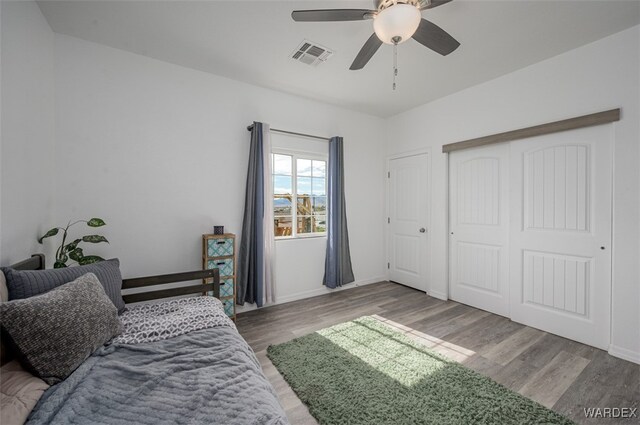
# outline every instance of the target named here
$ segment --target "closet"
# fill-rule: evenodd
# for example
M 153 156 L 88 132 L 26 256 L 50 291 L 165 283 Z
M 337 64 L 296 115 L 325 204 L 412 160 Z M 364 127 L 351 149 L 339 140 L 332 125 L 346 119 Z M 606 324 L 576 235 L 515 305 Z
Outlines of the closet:
M 603 349 L 608 349 L 610 328 L 612 203 L 612 158 L 613 125 L 607 124 L 553 133 L 506 142 L 449 151 L 449 290 L 451 299 L 507 317 L 524 324 Z

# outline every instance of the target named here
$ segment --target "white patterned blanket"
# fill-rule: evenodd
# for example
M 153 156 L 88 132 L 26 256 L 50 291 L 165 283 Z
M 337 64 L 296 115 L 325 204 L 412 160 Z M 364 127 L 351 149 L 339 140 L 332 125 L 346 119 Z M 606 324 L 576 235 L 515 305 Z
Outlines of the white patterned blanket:
M 137 344 L 158 341 L 174 337 L 198 330 L 221 326 L 236 329 L 234 324 L 224 312 L 222 302 L 216 298 L 205 296 L 200 296 L 133 306 L 128 308 L 120 317 L 124 329 L 123 333 L 111 340 L 110 344 Z

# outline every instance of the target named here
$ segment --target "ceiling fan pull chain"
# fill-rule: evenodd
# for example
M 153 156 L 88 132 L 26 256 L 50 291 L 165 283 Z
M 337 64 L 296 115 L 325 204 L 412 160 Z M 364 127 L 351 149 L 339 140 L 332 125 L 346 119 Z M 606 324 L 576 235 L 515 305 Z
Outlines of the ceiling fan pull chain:
M 393 63 L 393 89 L 395 92 L 396 88 L 396 78 L 398 74 L 397 59 L 397 44 L 394 44 Z

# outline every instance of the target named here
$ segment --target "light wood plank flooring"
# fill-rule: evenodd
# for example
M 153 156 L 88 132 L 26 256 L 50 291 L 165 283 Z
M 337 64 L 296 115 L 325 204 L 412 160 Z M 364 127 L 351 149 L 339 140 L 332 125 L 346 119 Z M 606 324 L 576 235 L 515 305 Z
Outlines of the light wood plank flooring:
M 432 348 L 516 391 L 582 424 L 632 424 L 640 423 L 639 419 L 586 419 L 583 411 L 585 407 L 601 407 L 638 408 L 640 399 L 640 366 L 611 356 L 601 350 L 515 323 L 506 318 L 455 302 L 438 300 L 418 291 L 391 282 L 382 282 L 374 284 L 240 314 L 237 319 L 238 329 L 255 351 L 268 378 L 274 386 L 291 422 L 296 425 L 318 424 L 265 355 L 268 345 L 284 342 L 329 326 L 366 315 L 374 315 Z

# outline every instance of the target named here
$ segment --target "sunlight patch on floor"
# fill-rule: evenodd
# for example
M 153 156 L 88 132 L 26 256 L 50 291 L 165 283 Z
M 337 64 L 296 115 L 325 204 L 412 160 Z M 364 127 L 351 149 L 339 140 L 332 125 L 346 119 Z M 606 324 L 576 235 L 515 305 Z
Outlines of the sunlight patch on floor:
M 411 387 L 441 369 L 447 366 L 447 362 L 418 346 L 415 346 L 403 338 L 399 338 L 396 333 L 385 328 L 377 329 L 357 320 L 317 331 L 317 333 L 361 360 L 377 371 L 382 373 L 407 387 Z
M 476 352 L 416 330 L 378 315 L 372 315 L 371 317 L 376 319 L 390 327 L 395 329 L 403 333 L 408 337 L 434 351 L 456 362 L 463 363 L 476 354 Z

